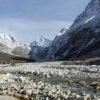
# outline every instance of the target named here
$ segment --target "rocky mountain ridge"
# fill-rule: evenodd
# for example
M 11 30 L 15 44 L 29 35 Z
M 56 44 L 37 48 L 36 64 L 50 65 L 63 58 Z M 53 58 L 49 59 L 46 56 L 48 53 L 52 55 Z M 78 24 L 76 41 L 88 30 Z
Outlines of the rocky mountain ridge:
M 100 56 L 100 27 L 100 0 L 91 0 L 87 7 L 86 8 L 76 19 L 72 25 L 69 29 L 69 31 L 64 34 L 69 35 L 66 38 L 65 43 L 62 44 L 62 47 L 58 48 L 57 52 L 54 55 L 55 60 L 56 58 L 60 60 L 69 59 L 73 60 L 78 59 L 83 59 L 87 58 L 96 57 Z M 63 39 L 65 39 L 64 37 Z

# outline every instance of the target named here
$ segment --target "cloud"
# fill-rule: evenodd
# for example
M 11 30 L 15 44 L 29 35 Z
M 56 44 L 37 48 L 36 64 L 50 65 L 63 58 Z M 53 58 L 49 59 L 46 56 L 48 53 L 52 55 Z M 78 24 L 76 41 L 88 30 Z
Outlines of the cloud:
M 39 21 L 39 20 L 37 21 L 31 20 L 15 19 L 0 19 L 0 32 L 3 33 L 7 34 L 7 33 L 11 34 L 16 36 L 14 37 L 17 37 L 19 40 L 27 42 L 33 41 L 33 40 L 38 38 L 42 35 L 43 35 L 48 38 L 53 39 L 56 34 L 58 34 L 58 33 L 62 27 L 67 26 L 68 28 L 71 24 L 71 22 L 59 21 L 49 20 Z

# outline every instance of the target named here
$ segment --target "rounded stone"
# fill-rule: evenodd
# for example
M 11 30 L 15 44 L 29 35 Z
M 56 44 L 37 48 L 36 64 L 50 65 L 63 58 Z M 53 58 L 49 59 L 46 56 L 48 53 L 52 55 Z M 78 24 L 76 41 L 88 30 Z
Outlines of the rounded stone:
M 91 99 L 96 99 L 97 98 L 96 95 L 91 95 Z
M 81 86 L 86 86 L 86 85 L 85 81 L 80 81 L 79 84 Z
M 65 92 L 68 96 L 71 95 L 71 91 L 69 90 L 65 91 Z
M 87 94 L 83 91 L 79 93 L 81 96 L 85 96 Z
M 32 94 L 32 90 L 26 90 L 25 93 L 26 91 L 26 95 L 31 96 Z

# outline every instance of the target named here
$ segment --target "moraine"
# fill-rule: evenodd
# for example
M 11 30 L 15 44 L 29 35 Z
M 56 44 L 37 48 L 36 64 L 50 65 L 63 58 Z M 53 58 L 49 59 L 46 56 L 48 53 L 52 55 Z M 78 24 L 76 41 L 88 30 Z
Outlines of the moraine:
M 64 65 L 64 63 L 62 62 L 45 62 L 43 63 L 31 63 L 21 64 L 17 64 L 14 66 L 7 65 L 6 67 L 0 67 L 0 72 L 6 72 L 0 74 L 0 94 L 3 95 L 9 95 L 13 97 L 20 98 L 23 100 L 23 98 L 27 100 L 29 99 L 29 98 L 38 100 L 39 97 L 39 99 L 44 98 L 47 100 L 49 100 L 46 98 L 57 100 L 59 97 L 59 100 L 63 100 L 62 99 L 66 100 L 66 98 L 69 100 L 72 98 L 72 100 L 79 97 L 79 98 L 90 98 L 96 100 L 99 98 L 100 94 L 100 66 L 94 65 L 87 65 L 89 66 L 81 65 Z M 76 100 L 78 100 L 77 98 Z M 86 99 L 87 100 L 89 99 Z

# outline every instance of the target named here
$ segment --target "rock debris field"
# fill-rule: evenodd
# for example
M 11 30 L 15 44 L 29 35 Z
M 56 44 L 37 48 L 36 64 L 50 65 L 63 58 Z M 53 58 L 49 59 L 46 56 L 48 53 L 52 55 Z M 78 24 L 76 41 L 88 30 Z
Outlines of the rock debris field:
M 15 66 L 5 65 L 0 65 L 0 100 L 100 100 L 100 66 L 94 65 L 66 65 L 61 62 L 46 62 L 42 63 L 30 63 L 16 64 Z

